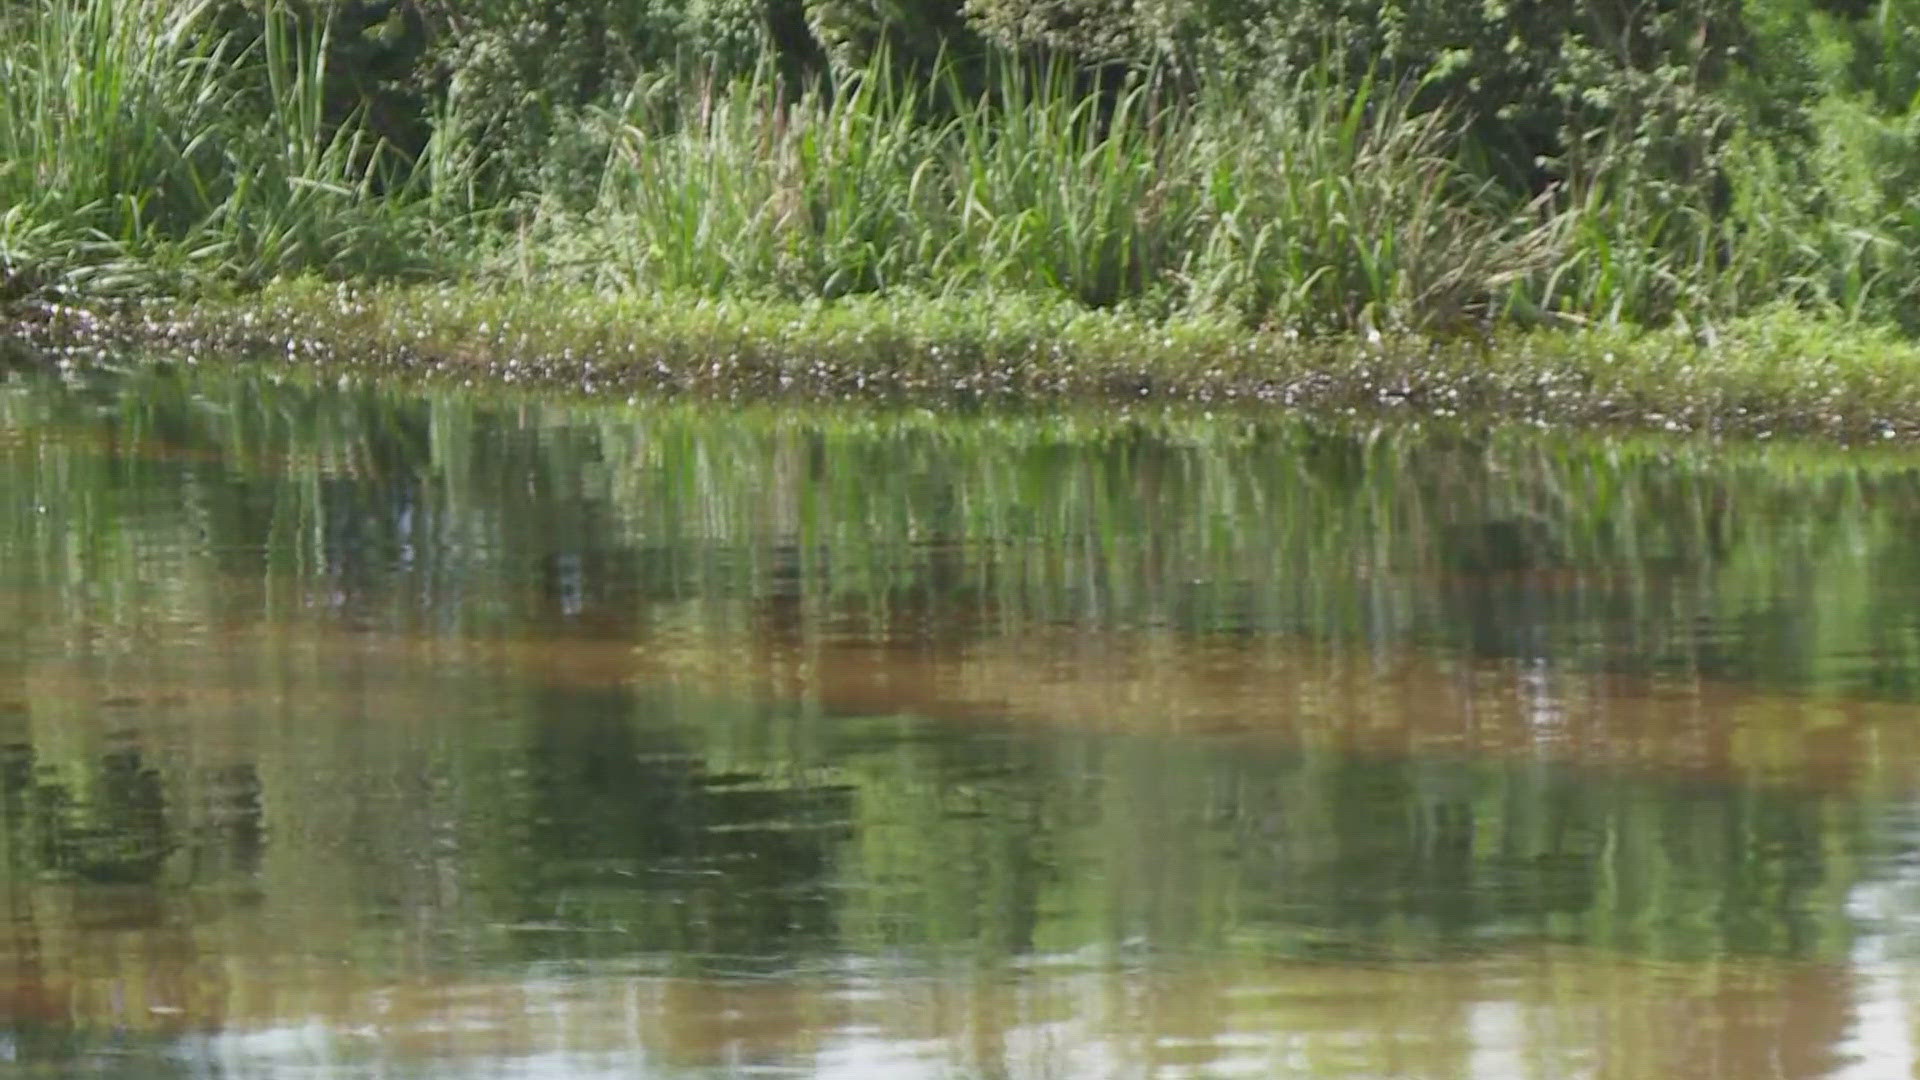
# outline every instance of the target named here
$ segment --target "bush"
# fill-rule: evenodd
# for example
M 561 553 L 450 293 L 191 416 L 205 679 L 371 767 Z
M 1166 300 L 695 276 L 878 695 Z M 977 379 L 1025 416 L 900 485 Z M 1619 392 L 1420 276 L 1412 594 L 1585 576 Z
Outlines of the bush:
M 1356 79 L 1369 75 L 1384 83 L 1418 86 L 1420 103 L 1452 109 L 1488 171 L 1519 187 L 1538 191 L 1562 171 L 1568 157 L 1590 149 L 1597 132 L 1659 142 L 1667 167 L 1682 172 L 1708 164 L 1703 155 L 1724 135 L 1720 103 L 1711 96 L 1739 64 L 1746 36 L 1738 0 L 1667 0 L 1631 5 L 1592 4 L 1581 0 L 1311 0 L 1282 6 L 1260 0 L 1216 0 L 1192 4 L 1163 0 L 969 0 L 969 13 L 989 38 L 1008 47 L 1062 49 L 1087 60 L 1166 64 L 1202 80 L 1241 81 L 1260 73 L 1304 71 L 1330 62 Z

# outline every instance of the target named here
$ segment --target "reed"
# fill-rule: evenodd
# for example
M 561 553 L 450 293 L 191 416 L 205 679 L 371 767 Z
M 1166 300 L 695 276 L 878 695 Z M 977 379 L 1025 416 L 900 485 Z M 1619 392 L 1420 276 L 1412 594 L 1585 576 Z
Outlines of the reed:
M 357 122 L 329 125 L 324 116 L 326 33 L 277 0 L 266 4 L 262 37 L 247 43 L 218 29 L 211 0 L 188 4 L 160 0 L 44 0 L 0 12 L 0 206 L 0 261 L 13 275 L 87 295 L 166 292 L 249 285 L 310 272 L 339 278 L 424 271 L 423 238 L 434 230 L 406 185 L 382 186 L 397 171 Z
M 798 82 L 772 58 L 734 79 L 688 68 L 651 72 L 587 110 L 551 118 L 597 164 L 557 182 L 551 169 L 504 187 L 450 97 L 422 151 L 403 156 L 376 137 L 359 112 L 339 110 L 326 21 L 287 0 L 264 0 L 257 33 L 227 30 L 219 0 L 34 0 L 0 7 L 0 299 L 29 292 L 201 295 L 307 276 L 332 280 L 471 279 L 543 289 L 561 283 L 624 296 L 820 300 L 874 294 L 912 303 L 959 293 L 1026 297 L 1154 319 L 1194 316 L 1301 334 L 1477 331 L 1492 323 L 1709 327 L 1784 302 L 1853 323 L 1920 319 L 1920 200 L 1883 174 L 1914 155 L 1912 126 L 1842 102 L 1823 132 L 1824 179 L 1764 139 L 1740 130 L 1712 182 L 1675 183 L 1624 134 L 1597 143 L 1543 192 L 1518 192 L 1487 179 L 1471 137 L 1414 85 L 1325 63 L 1229 88 L 1142 72 L 1116 83 L 1070 66 L 1009 57 L 909 78 L 882 53 L 863 69 Z
M 1210 100 L 1205 115 L 1209 142 L 1221 148 L 1208 182 L 1207 227 L 1192 259 L 1190 299 L 1199 306 L 1231 308 L 1258 320 L 1308 332 L 1356 329 L 1438 329 L 1493 315 L 1506 304 L 1502 294 L 1536 262 L 1526 235 L 1509 228 L 1508 213 L 1457 163 L 1457 136 L 1445 114 L 1412 110 L 1412 87 L 1386 86 L 1367 76 L 1351 90 L 1322 67 L 1243 99 Z
M 713 296 L 734 290 L 823 297 L 878 291 L 925 279 L 947 262 L 947 203 L 934 189 L 931 143 L 937 136 L 920 125 L 920 93 L 876 69 L 871 76 L 789 94 L 769 63 L 738 83 L 691 80 L 679 85 L 653 81 L 630 92 L 612 129 L 611 150 L 595 206 L 581 219 L 590 234 L 571 247 L 595 253 L 587 261 L 595 280 L 626 290 L 681 291 Z
M 769 69 L 729 85 L 693 80 L 635 88 L 618 122 L 596 205 L 581 214 L 550 214 L 535 225 L 513 266 L 527 279 L 576 274 L 602 288 L 718 296 L 736 291 L 808 298 L 893 290 L 1026 292 L 1101 307 L 1230 312 L 1249 322 L 1340 330 L 1366 323 L 1421 329 L 1490 310 L 1527 254 L 1449 152 L 1453 134 L 1444 115 L 1414 114 L 1406 94 L 1365 83 L 1356 95 L 1319 72 L 1270 88 L 1254 99 L 1184 98 L 1151 76 L 1106 93 L 1087 93 L 1082 75 L 1063 66 L 998 64 L 984 90 L 970 94 L 952 74 L 927 86 L 903 86 L 882 57 L 858 75 L 786 96 Z

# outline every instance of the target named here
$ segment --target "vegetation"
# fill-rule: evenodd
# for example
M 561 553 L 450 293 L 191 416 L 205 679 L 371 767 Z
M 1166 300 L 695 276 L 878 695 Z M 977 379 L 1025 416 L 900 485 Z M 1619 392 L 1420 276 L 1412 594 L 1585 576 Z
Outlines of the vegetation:
M 196 364 L 211 356 L 297 366 L 324 378 L 361 373 L 437 385 L 505 384 L 558 395 L 692 394 L 735 398 L 856 397 L 1012 403 L 1095 399 L 1126 406 L 1178 401 L 1217 405 L 1264 402 L 1350 413 L 1489 414 L 1544 423 L 1608 424 L 1766 436 L 1803 431 L 1860 443 L 1920 437 L 1920 346 L 1887 327 L 1825 325 L 1778 306 L 1701 332 L 1682 326 L 1495 330 L 1441 338 L 1400 332 L 1363 340 L 1254 329 L 1221 312 L 1158 317 L 1023 293 L 964 292 L 903 302 L 887 294 L 808 302 L 750 297 L 597 296 L 566 288 L 499 290 L 472 286 L 351 289 L 294 282 L 234 300 L 134 307 L 111 319 L 75 307 L 44 310 L 22 329 L 17 367 L 37 355 L 71 363 L 156 361 Z
M 1676 328 L 1709 342 L 1735 319 L 1784 308 L 1843 325 L 1920 329 L 1920 6 L 1912 0 L 1674 0 L 1620 7 L 1419 0 L 1322 0 L 1286 10 L 1245 0 L 1189 5 L 1044 0 L 722 0 L 520 0 L 474 9 L 426 0 L 9 0 L 0 19 L 0 296 L 208 296 L 302 276 L 362 284 L 439 279 L 685 304 L 701 299 L 826 300 L 872 295 L 894 305 L 1006 296 L 1158 324 L 1195 320 L 1294 335 L 1409 333 L 1442 338 L 1490 326 Z

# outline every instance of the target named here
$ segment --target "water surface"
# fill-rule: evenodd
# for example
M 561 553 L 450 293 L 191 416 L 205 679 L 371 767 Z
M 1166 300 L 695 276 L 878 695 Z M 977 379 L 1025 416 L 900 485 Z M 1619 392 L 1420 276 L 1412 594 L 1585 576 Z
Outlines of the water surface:
M 1446 1078 L 1889 1077 L 1913 1071 L 1920 877 L 1920 458 L 1235 415 L 1045 416 L 655 404 L 591 408 L 149 371 L 13 376 L 0 391 L 0 1057 L 22 1075 L 144 1077 L 1385 1077 Z

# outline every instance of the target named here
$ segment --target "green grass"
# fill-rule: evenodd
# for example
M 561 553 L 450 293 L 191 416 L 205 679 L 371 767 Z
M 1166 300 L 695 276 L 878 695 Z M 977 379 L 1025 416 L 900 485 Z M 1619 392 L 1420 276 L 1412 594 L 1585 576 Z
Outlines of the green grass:
M 1737 132 L 1719 185 L 1665 180 L 1632 145 L 1601 143 L 1573 176 L 1525 200 L 1477 177 L 1474 151 L 1446 112 L 1414 109 L 1418 88 L 1319 67 L 1224 93 L 1143 74 L 1105 94 L 1089 94 L 1084 72 L 1003 58 L 971 84 L 950 73 L 907 83 L 886 62 L 797 88 L 768 64 L 733 81 L 682 71 L 652 73 L 571 122 L 570 139 L 601 151 L 586 180 L 483 199 L 488 165 L 451 110 L 418 155 L 405 159 L 332 104 L 327 31 L 283 0 L 264 0 L 257 36 L 223 30 L 211 0 L 37 0 L 0 9 L 0 298 L 211 300 L 190 319 L 197 339 L 248 338 L 245 321 L 376 358 L 497 369 L 511 358 L 560 382 L 674 386 L 978 388 L 1180 393 L 1499 407 L 1557 401 L 1555 416 L 1664 413 L 1678 399 L 1688 423 L 1859 429 L 1912 411 L 1911 345 L 1888 327 L 1920 318 L 1920 198 L 1885 179 L 1915 144 L 1912 131 L 1846 100 L 1829 102 L 1820 169 L 1831 184 L 1808 194 L 1800 170 L 1752 133 Z M 351 282 L 356 299 L 336 305 L 303 281 Z
M 1085 94 L 1071 70 L 1006 63 L 986 91 L 971 97 L 951 78 L 926 87 L 901 85 L 881 60 L 861 75 L 787 99 L 768 71 L 731 85 L 648 84 L 628 95 L 593 206 L 537 213 L 495 274 L 527 281 L 570 281 L 624 294 L 760 295 L 802 300 L 886 291 L 1019 293 L 1100 309 L 1124 306 L 1157 314 L 1206 312 L 1308 332 L 1371 326 L 1442 328 L 1493 315 L 1532 258 L 1531 236 L 1514 229 L 1449 155 L 1452 133 L 1444 115 L 1411 113 L 1407 94 L 1366 81 L 1350 92 L 1315 71 L 1251 97 L 1181 100 L 1154 78 L 1144 78 L 1106 98 Z
M 216 28 L 212 4 L 149 0 L 43 0 L 0 14 L 0 204 L 0 275 L 16 292 L 36 287 L 82 296 L 204 292 L 255 286 L 289 274 L 321 274 L 335 278 L 422 273 L 434 265 L 424 252 L 433 233 L 458 222 L 428 220 L 429 201 L 405 183 L 391 188 L 388 155 L 355 123 L 329 125 L 325 120 L 325 33 L 301 26 L 280 0 L 266 4 L 263 36 L 246 44 Z
M 579 290 L 400 286 L 356 291 L 318 284 L 289 284 L 226 302 L 128 308 L 109 318 L 49 312 L 31 329 L 38 354 L 199 362 L 210 357 L 259 362 L 318 376 L 352 373 L 452 385 L 512 386 L 568 395 L 685 394 L 707 397 L 893 397 L 944 404 L 963 400 L 1260 403 L 1380 415 L 1477 416 L 1746 435 L 1815 434 L 1859 442 L 1920 438 L 1920 346 L 1893 332 L 1816 319 L 1784 306 L 1729 322 L 1710 341 L 1688 329 L 1513 329 L 1441 339 L 1415 334 L 1301 336 L 1281 330 L 1249 331 L 1236 319 L 1214 315 L 1149 316 L 1022 294 L 864 295 L 830 302 L 644 295 L 612 296 Z
M 1017 294 L 1162 317 L 1206 316 L 1295 333 L 1448 332 L 1504 321 L 1601 325 L 1713 324 L 1783 299 L 1864 321 L 1898 299 L 1905 207 L 1869 206 L 1825 217 L 1791 200 L 1792 176 L 1759 144 L 1732 173 L 1733 198 L 1716 207 L 1704 192 L 1660 181 L 1629 151 L 1596 154 L 1593 166 L 1540 198 L 1522 202 L 1476 176 L 1449 114 L 1412 108 L 1418 88 L 1318 67 L 1251 87 L 1190 91 L 1149 73 L 1099 95 L 1071 68 L 1001 59 L 980 89 L 950 72 L 908 83 L 880 56 L 868 69 L 796 88 L 767 64 L 734 81 L 683 71 L 652 73 L 576 122 L 570 138 L 603 149 L 590 181 L 483 205 L 479 148 L 460 144 L 458 115 L 445 115 L 423 154 L 405 161 L 330 103 L 327 30 L 281 0 L 265 3 L 257 37 L 222 30 L 214 4 L 169 0 L 39 0 L 1 15 L 0 289 L 88 296 L 223 294 L 298 275 L 357 281 L 477 278 L 532 287 L 565 283 L 618 294 L 805 299 L 892 292 Z M 1863 121 L 1849 139 L 1881 138 Z

